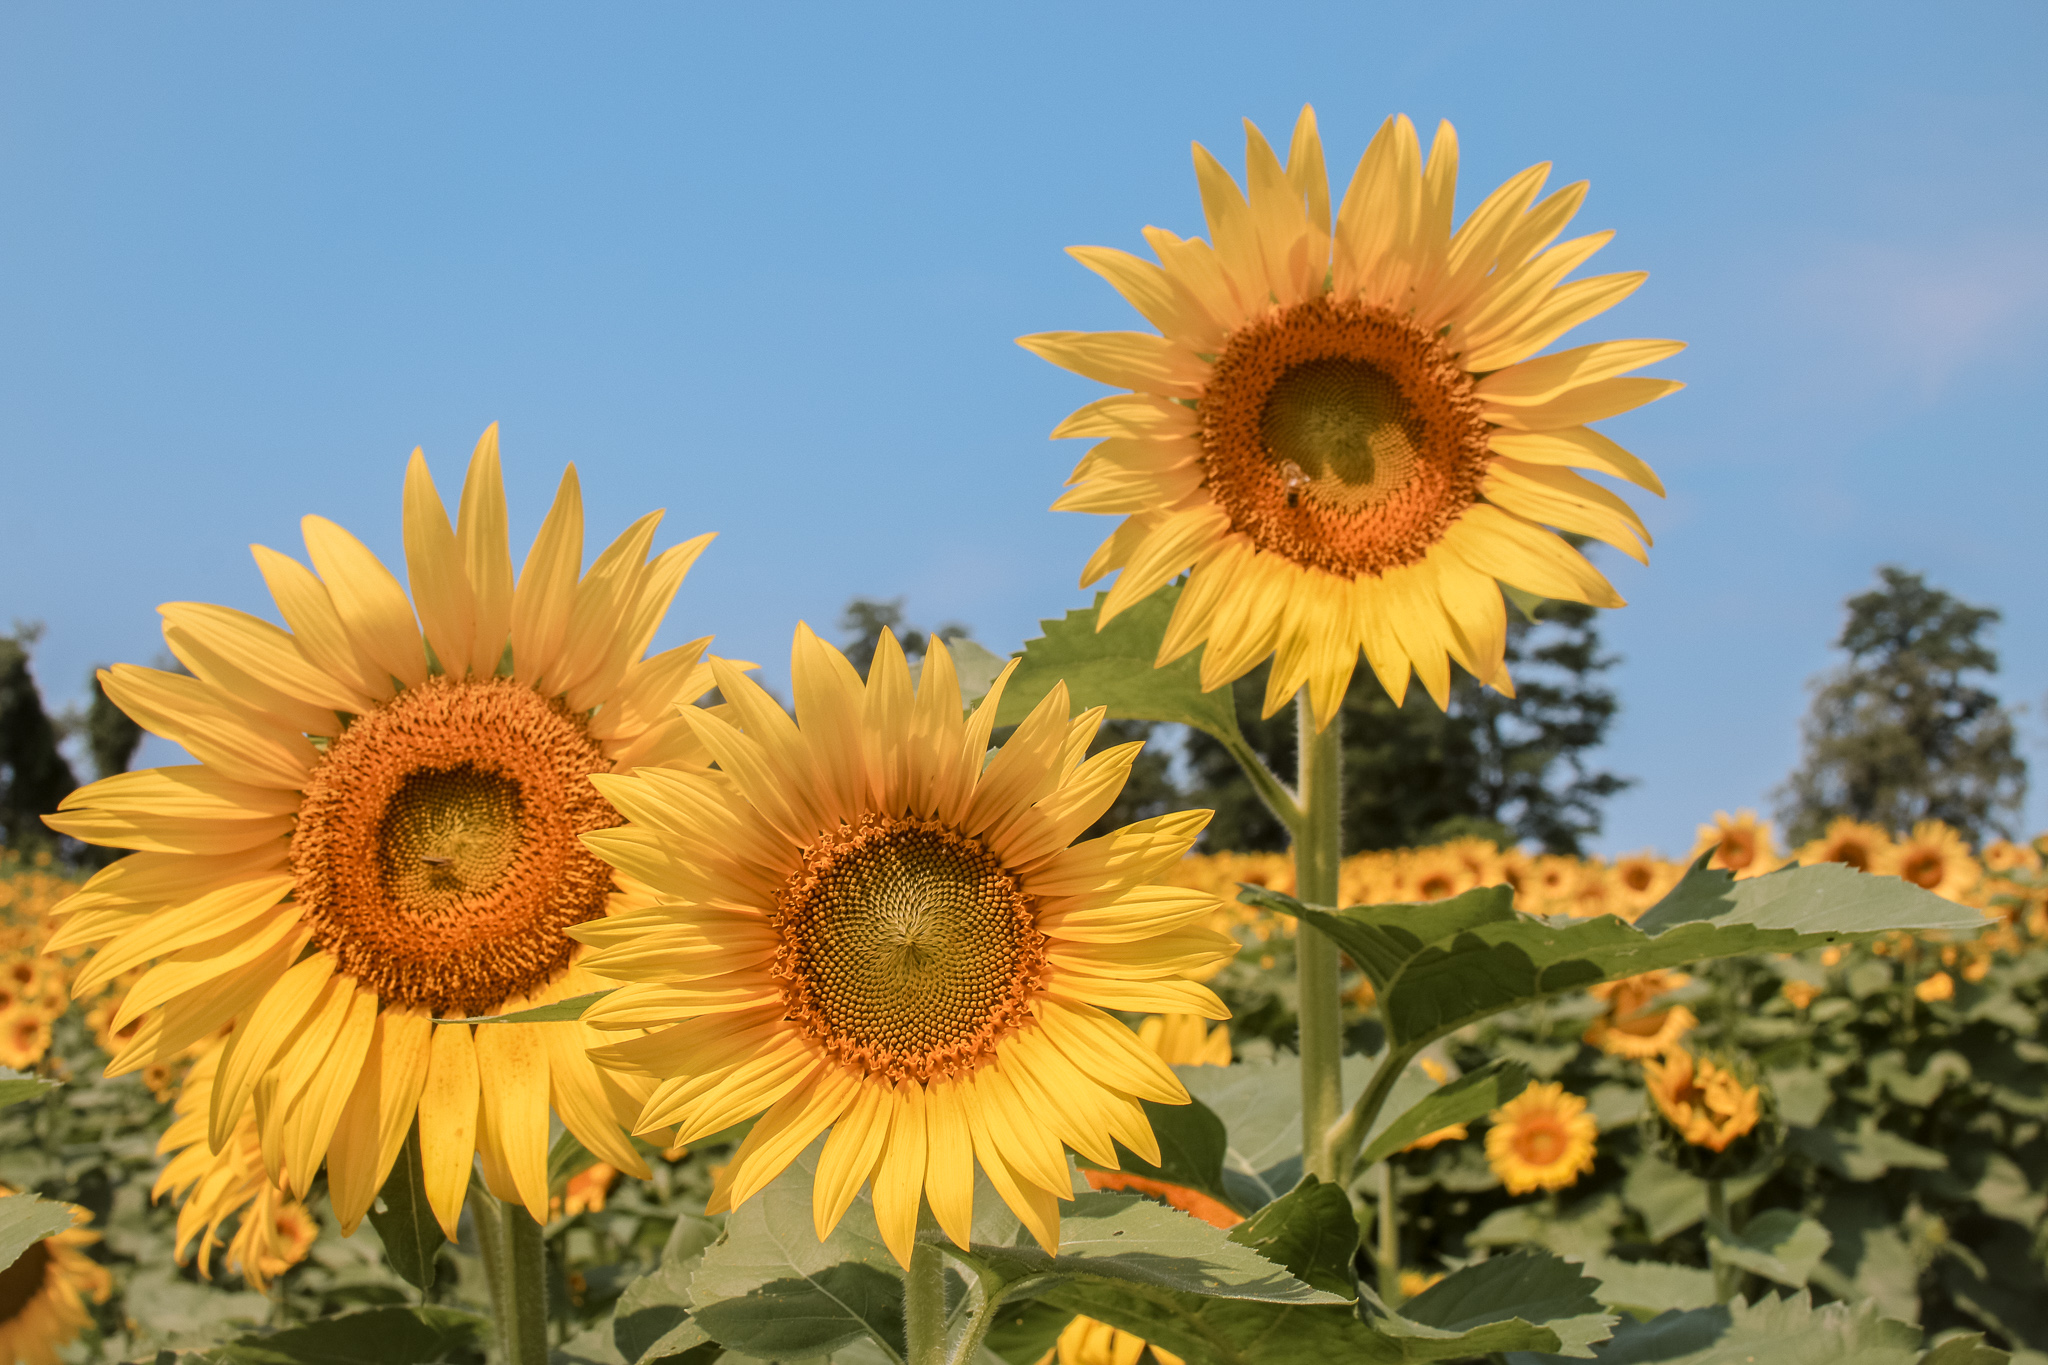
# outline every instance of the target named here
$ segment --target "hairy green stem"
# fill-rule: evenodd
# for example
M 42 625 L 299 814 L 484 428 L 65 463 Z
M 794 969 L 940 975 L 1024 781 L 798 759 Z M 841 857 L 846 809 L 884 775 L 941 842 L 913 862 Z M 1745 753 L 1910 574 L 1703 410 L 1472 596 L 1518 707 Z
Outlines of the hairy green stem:
M 1213 734 L 1237 763 L 1262 801 L 1291 836 L 1298 836 L 1303 816 L 1301 807 L 1296 798 L 1240 735 Z
M 499 1201 L 473 1186 L 470 1192 L 472 1222 L 476 1230 L 495 1319 L 499 1327 L 504 1360 L 510 1365 L 545 1365 L 549 1357 L 547 1303 L 547 1256 L 543 1229 L 519 1203 Z
M 1394 1086 L 1421 1049 L 1419 1044 L 1390 1049 L 1382 1058 L 1367 1087 L 1343 1119 L 1331 1127 L 1328 1140 L 1336 1162 L 1337 1180 L 1347 1183 L 1354 1171 L 1356 1162 L 1374 1125 Z
M 1395 1193 L 1393 1168 L 1390 1160 L 1383 1160 L 1377 1165 L 1378 1209 L 1376 1223 L 1378 1247 L 1377 1262 L 1379 1289 L 1382 1300 L 1392 1307 L 1398 1307 L 1402 1299 L 1399 1282 L 1400 1259 L 1399 1209 Z
M 919 1239 L 914 1245 L 905 1280 L 904 1315 L 908 1365 L 947 1365 L 948 1321 L 945 1306 L 945 1282 L 944 1259 L 937 1247 Z
M 1333 1130 L 1342 1110 L 1341 1080 L 1342 1020 L 1339 992 L 1339 952 L 1334 942 L 1303 920 L 1297 927 L 1298 1000 L 1305 1172 L 1327 1182 L 1339 1179 L 1338 1162 Z M 1333 909 L 1337 906 L 1342 829 L 1341 720 L 1335 717 L 1318 733 L 1306 689 L 1297 698 L 1299 730 L 1299 783 L 1302 817 L 1295 836 L 1296 896 L 1304 903 Z
M 1741 1268 L 1723 1259 L 1713 1248 L 1712 1233 L 1731 1239 L 1735 1234 L 1729 1219 L 1728 1204 L 1724 1181 L 1710 1178 L 1706 1183 L 1710 1262 L 1713 1269 L 1716 1300 L 1725 1303 L 1733 1299 L 1739 1289 L 1742 1275 Z

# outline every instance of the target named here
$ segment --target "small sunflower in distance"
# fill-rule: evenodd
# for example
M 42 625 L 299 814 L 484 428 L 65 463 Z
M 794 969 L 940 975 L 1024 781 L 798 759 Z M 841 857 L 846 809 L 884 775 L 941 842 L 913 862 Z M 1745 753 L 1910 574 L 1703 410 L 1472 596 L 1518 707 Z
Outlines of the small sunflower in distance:
M 1511 1195 L 1567 1188 L 1593 1169 L 1598 1128 L 1582 1097 L 1565 1092 L 1562 1082 L 1534 1083 L 1491 1115 L 1485 1146 L 1488 1162 Z
M 1199 144 L 1194 159 L 1211 241 L 1145 228 L 1159 264 L 1103 247 L 1070 252 L 1115 287 L 1161 334 L 1052 332 L 1020 340 L 1049 361 L 1127 392 L 1077 410 L 1053 435 L 1100 440 L 1075 470 L 1056 508 L 1125 516 L 1085 568 L 1083 586 L 1120 569 L 1100 612 L 1101 625 L 1190 569 L 1157 661 L 1167 663 L 1202 645 L 1201 684 L 1214 689 L 1275 656 L 1264 705 L 1268 716 L 1306 686 L 1320 726 L 1336 713 L 1361 651 L 1397 704 L 1413 672 L 1442 707 L 1454 659 L 1481 682 L 1508 692 L 1502 583 L 1543 596 L 1618 608 L 1623 602 L 1603 576 L 1550 528 L 1600 539 L 1645 562 L 1649 535 L 1627 503 L 1572 468 L 1612 475 L 1662 496 L 1662 483 L 1642 461 L 1587 425 L 1641 406 L 1682 386 L 1627 374 L 1677 353 L 1683 343 L 1625 339 L 1536 354 L 1638 288 L 1641 272 L 1562 281 L 1613 236 L 1600 232 L 1551 246 L 1585 197 L 1583 181 L 1539 199 L 1548 163 L 1515 175 L 1452 230 L 1458 140 L 1442 123 L 1426 164 L 1408 118 L 1389 119 L 1369 146 L 1334 217 L 1313 110 L 1303 109 L 1285 165 L 1247 122 L 1247 195 Z
M 1065 1146 L 1114 1167 L 1114 1140 L 1152 1161 L 1159 1149 L 1139 1101 L 1188 1102 L 1171 1069 L 1107 1010 L 1228 1017 L 1227 1008 L 1193 977 L 1236 952 L 1234 939 L 1203 926 L 1221 905 L 1213 893 L 1157 884 L 1188 850 L 1210 813 L 1172 813 L 1073 845 L 1114 800 L 1141 745 L 1124 744 L 1083 759 L 1105 713 L 1099 707 L 1070 720 L 1065 685 L 1056 686 L 991 759 L 987 748 L 1010 666 L 968 718 L 947 648 L 933 640 L 915 688 L 901 646 L 885 631 L 865 683 L 840 652 L 799 626 L 793 648 L 794 721 L 764 690 L 719 660 L 712 667 L 731 719 L 691 711 L 690 723 L 719 766 L 715 772 L 649 772 L 593 780 L 631 823 L 585 836 L 603 858 L 652 887 L 666 903 L 571 930 L 596 950 L 585 966 L 627 984 L 589 1010 L 587 1024 L 651 1030 L 596 1051 L 600 1063 L 658 1082 L 640 1119 L 641 1132 L 676 1126 L 682 1144 L 760 1116 L 719 1178 L 709 1209 L 716 1214 L 749 1199 L 830 1127 L 816 1173 L 814 1219 L 822 1238 L 869 1182 L 882 1237 L 907 1265 L 923 1196 L 943 1230 L 962 1246 L 970 1237 L 975 1163 L 1043 1247 L 1057 1248 L 1060 1200 L 1072 1196 Z
M 303 1198 L 324 1163 L 337 1219 L 353 1232 L 418 1118 L 427 1197 L 452 1237 L 477 1155 L 491 1191 L 546 1220 L 550 1110 L 590 1151 L 626 1171 L 646 1171 L 620 1126 L 645 1099 L 590 1063 L 582 1026 L 458 1023 L 596 990 L 566 929 L 630 905 L 634 894 L 577 837 L 622 820 L 590 783 L 591 775 L 705 761 L 679 706 L 710 687 L 704 640 L 642 657 L 706 535 L 648 558 L 660 513 L 641 518 L 583 572 L 583 506 L 572 466 L 516 579 L 494 427 L 479 442 L 453 526 L 417 450 L 404 481 L 403 539 L 412 594 L 347 530 L 316 516 L 302 522 L 314 569 L 260 546 L 254 554 L 288 629 L 216 605 L 165 605 L 165 639 L 190 676 L 120 665 L 101 675 L 108 695 L 147 729 L 184 746 L 198 763 L 111 776 L 71 794 L 48 824 L 87 843 L 131 850 L 64 903 L 53 950 L 98 946 L 74 985 L 82 995 L 154 961 L 125 996 L 108 1030 L 123 1041 L 108 1068 L 113 1076 L 168 1062 L 229 1026 L 204 1117 L 204 1149 L 221 1155 L 242 1131 L 254 1133 L 266 1177 Z

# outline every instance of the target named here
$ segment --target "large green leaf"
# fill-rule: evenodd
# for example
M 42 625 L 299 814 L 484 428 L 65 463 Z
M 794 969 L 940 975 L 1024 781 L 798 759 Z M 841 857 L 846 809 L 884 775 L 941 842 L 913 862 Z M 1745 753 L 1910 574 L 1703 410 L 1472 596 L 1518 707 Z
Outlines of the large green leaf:
M 615 1307 L 612 1323 L 613 1344 L 627 1365 L 648 1365 L 671 1360 L 695 1361 L 715 1357 L 720 1350 L 692 1315 L 691 1281 L 702 1259 L 721 1231 L 715 1220 L 687 1213 L 679 1216 L 656 1270 L 626 1286 Z
M 1982 916 L 1895 878 L 1869 876 L 1834 864 L 1796 868 L 1745 881 L 1697 863 L 1673 891 L 1632 925 L 1610 916 L 1581 921 L 1552 921 L 1517 913 L 1508 888 L 1484 888 L 1430 904 L 1353 907 L 1334 914 L 1293 903 L 1296 911 L 1330 935 L 1374 981 L 1391 1041 L 1398 1047 L 1415 1047 L 1481 1018 L 1550 996 L 1649 970 L 1741 954 L 1793 951 L 1896 931 L 1964 931 L 1982 927 Z
M 819 1241 L 812 1216 L 812 1184 L 822 1138 L 801 1155 L 783 1175 L 731 1213 L 723 1237 L 704 1251 L 688 1284 L 694 1321 L 710 1338 L 732 1349 L 768 1359 L 800 1359 L 824 1355 L 866 1337 L 881 1343 L 896 1362 L 904 1355 L 902 1270 L 882 1242 L 867 1194 L 860 1195 L 829 1238 Z
M 1349 1300 L 1357 1297 L 1356 1255 L 1360 1234 L 1347 1196 L 1341 1187 L 1308 1176 L 1293 1190 L 1251 1216 L 1229 1233 L 1230 1240 L 1251 1247 L 1309 1285 Z
M 416 1121 L 368 1216 L 383 1243 L 387 1262 L 400 1277 L 424 1292 L 433 1287 L 437 1254 L 447 1240 L 429 1205 L 424 1188 L 418 1128 Z
M 0 1197 L 0 1268 L 11 1267 L 32 1245 L 72 1227 L 72 1209 L 65 1204 L 46 1201 L 29 1192 Z
M 1611 1342 L 1596 1351 L 1593 1357 L 1604 1365 L 1995 1365 L 2003 1353 L 1975 1354 L 1985 1349 L 1973 1342 L 1969 1354 L 1948 1347 L 1923 1358 L 1920 1328 L 1884 1318 L 1874 1303 L 1831 1303 L 1815 1309 L 1805 1291 L 1786 1297 L 1766 1296 L 1753 1305 L 1739 1298 L 1726 1305 L 1666 1313 L 1646 1323 L 1622 1322 Z M 1540 1365 L 1561 1359 L 1554 1355 L 1511 1355 L 1514 1365 Z
M 24 1101 L 56 1087 L 59 1083 L 0 1066 L 0 1107 Z
M 1171 584 L 1121 614 L 1100 631 L 1095 628 L 1104 594 L 1098 594 L 1093 608 L 1069 611 L 1063 618 L 1042 620 L 1043 636 L 1026 643 L 1019 666 L 1004 691 L 996 719 L 998 726 L 1020 723 L 1057 683 L 1065 680 L 1073 703 L 1080 707 L 1105 706 L 1113 718 L 1187 724 L 1226 741 L 1240 740 L 1232 692 L 1228 686 L 1204 693 L 1199 678 L 1200 648 L 1164 668 L 1153 667 L 1181 589 Z
M 1401 1340 L 1407 1360 L 1439 1360 L 1508 1351 L 1539 1350 L 1577 1358 L 1591 1358 L 1593 1345 L 1608 1338 L 1615 1322 L 1597 1297 L 1597 1282 L 1583 1274 L 1580 1266 L 1545 1252 L 1527 1251 L 1491 1258 L 1455 1271 L 1393 1313 L 1368 1300 L 1374 1327 Z
M 1684 1265 L 1647 1261 L 1629 1262 L 1598 1255 L 1585 1259 L 1586 1274 L 1600 1281 L 1598 1296 L 1603 1304 L 1649 1316 L 1671 1309 L 1705 1308 L 1718 1300 L 1712 1272 Z
M 1751 1220 L 1739 1234 L 1731 1234 L 1717 1225 L 1709 1229 L 1709 1246 L 1716 1256 L 1743 1269 L 1792 1288 L 1804 1287 L 1813 1269 L 1832 1246 L 1832 1236 L 1822 1224 L 1786 1209 L 1771 1209 Z
M 489 1319 L 449 1308 L 384 1306 L 323 1318 L 318 1321 L 266 1335 L 250 1335 L 206 1353 L 199 1358 L 213 1365 L 430 1365 L 458 1352 L 479 1352 L 485 1348 L 492 1334 Z

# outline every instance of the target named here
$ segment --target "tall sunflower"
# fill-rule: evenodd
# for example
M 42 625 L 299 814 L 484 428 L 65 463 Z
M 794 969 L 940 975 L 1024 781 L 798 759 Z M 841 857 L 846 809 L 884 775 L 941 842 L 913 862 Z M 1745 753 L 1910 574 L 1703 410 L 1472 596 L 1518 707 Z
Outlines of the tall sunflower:
M 631 824 L 585 836 L 606 861 L 653 886 L 666 903 L 570 930 L 597 950 L 584 965 L 627 984 L 584 1016 L 591 1024 L 653 1030 L 598 1050 L 600 1062 L 658 1082 L 640 1119 L 642 1131 L 676 1125 L 683 1143 L 760 1116 L 720 1178 L 709 1207 L 717 1213 L 750 1198 L 830 1127 L 817 1172 L 814 1217 L 823 1237 L 868 1182 L 885 1242 L 907 1265 L 923 1196 L 955 1242 L 969 1239 L 975 1164 L 1044 1247 L 1058 1246 L 1058 1201 L 1072 1194 L 1065 1146 L 1112 1166 L 1115 1140 L 1154 1161 L 1158 1147 L 1139 1101 L 1186 1103 L 1186 1092 L 1165 1064 L 1107 1010 L 1228 1017 L 1228 1010 L 1192 976 L 1236 951 L 1234 939 L 1202 926 L 1220 907 L 1213 893 L 1155 884 L 1190 847 L 1209 813 L 1172 813 L 1070 846 L 1113 802 L 1141 745 L 1124 744 L 1083 760 L 1104 710 L 1069 719 L 1067 689 L 1058 685 L 989 759 L 989 736 L 1008 669 L 967 719 L 949 652 L 934 640 L 915 689 L 900 645 L 885 632 L 865 684 L 844 656 L 800 626 L 793 647 L 794 720 L 736 668 L 712 663 L 732 719 L 693 710 L 688 721 L 718 764 L 717 772 L 649 772 L 593 780 Z
M 86 1210 L 72 1205 L 73 1227 L 30 1245 L 10 1266 L 0 1267 L 0 1362 L 24 1365 L 58 1365 L 61 1350 L 91 1319 L 84 1301 L 105 1302 L 111 1290 L 110 1272 L 86 1255 L 84 1248 L 100 1239 L 84 1227 L 92 1215 Z M 0 1197 L 16 1192 L 0 1185 Z
M 1247 122 L 1247 194 L 1202 146 L 1194 151 L 1210 242 L 1144 229 L 1159 264 L 1108 248 L 1073 248 L 1071 254 L 1109 281 L 1161 334 L 1052 332 L 1020 339 L 1040 357 L 1128 392 L 1089 403 L 1054 430 L 1055 437 L 1098 438 L 1055 508 L 1125 516 L 1084 569 L 1083 586 L 1121 568 L 1099 615 L 1102 624 L 1191 568 L 1159 655 L 1162 665 L 1204 644 L 1202 686 L 1214 689 L 1275 655 L 1264 706 L 1269 716 L 1305 685 L 1320 725 L 1336 714 L 1361 650 L 1397 704 L 1413 672 L 1441 706 L 1449 693 L 1449 660 L 1505 692 L 1503 583 L 1541 595 L 1617 608 L 1616 591 L 1554 528 L 1600 539 L 1643 561 L 1650 536 L 1628 504 L 1571 467 L 1612 475 L 1660 495 L 1663 486 L 1646 464 L 1586 424 L 1631 410 L 1681 387 L 1675 381 L 1623 376 L 1683 349 L 1677 341 L 1613 340 L 1537 357 L 1566 332 L 1630 295 L 1646 277 L 1638 272 L 1561 282 L 1613 236 L 1605 231 L 1551 246 L 1585 197 L 1583 181 L 1540 198 L 1547 162 L 1509 179 L 1452 231 L 1458 140 L 1443 123 L 1425 166 L 1412 123 L 1390 118 L 1369 146 L 1333 220 L 1314 112 L 1304 108 L 1284 167 L 1259 131 Z
M 710 686 L 703 639 L 652 657 L 641 657 L 707 535 L 647 558 L 660 513 L 641 518 L 582 573 L 582 505 L 572 466 L 515 581 L 494 426 L 477 445 L 453 527 L 418 451 L 404 480 L 404 540 L 411 593 L 349 532 L 317 516 L 302 522 L 313 568 L 260 546 L 253 551 L 289 630 L 223 607 L 176 602 L 162 608 L 167 643 L 192 676 L 124 666 L 100 674 L 109 696 L 148 730 L 183 745 L 198 763 L 116 775 L 74 792 L 48 824 L 92 844 L 133 850 L 67 900 L 55 950 L 100 945 L 74 985 L 81 994 L 155 959 L 123 1000 L 113 1031 L 141 1020 L 108 1072 L 138 1071 L 231 1025 L 206 1114 L 206 1145 L 219 1154 L 250 1112 L 267 1176 L 302 1196 L 325 1160 L 335 1213 L 350 1231 L 366 1212 L 417 1115 L 428 1197 L 452 1236 L 476 1154 L 491 1190 L 545 1220 L 549 1109 L 595 1154 L 627 1171 L 646 1169 L 617 1125 L 644 1099 L 588 1062 L 580 1025 L 462 1024 L 597 989 L 566 929 L 620 910 L 634 894 L 578 842 L 581 834 L 621 823 L 590 777 L 703 761 L 694 731 L 676 708 Z

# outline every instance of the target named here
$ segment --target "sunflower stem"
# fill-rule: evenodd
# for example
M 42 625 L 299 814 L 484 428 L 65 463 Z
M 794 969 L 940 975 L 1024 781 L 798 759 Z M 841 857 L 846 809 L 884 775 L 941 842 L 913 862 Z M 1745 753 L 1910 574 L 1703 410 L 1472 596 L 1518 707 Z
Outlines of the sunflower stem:
M 1272 771 L 1254 749 L 1239 735 L 1215 735 L 1239 766 L 1257 794 L 1268 809 L 1281 823 L 1291 838 L 1299 838 L 1304 814 L 1296 797 Z
M 1741 1268 L 1727 1261 L 1714 1249 L 1713 1236 L 1733 1238 L 1734 1232 L 1729 1220 L 1725 1183 L 1719 1179 L 1708 1179 L 1706 1189 L 1709 1236 L 1708 1249 L 1713 1272 L 1717 1302 L 1727 1303 L 1734 1298 L 1740 1285 Z
M 914 1245 L 905 1280 L 904 1311 L 907 1365 L 947 1365 L 948 1320 L 945 1303 L 945 1278 L 944 1259 L 937 1247 L 919 1239 Z
M 1382 1298 L 1390 1307 L 1398 1307 L 1402 1301 L 1400 1289 L 1400 1254 L 1399 1209 L 1395 1193 L 1394 1174 L 1390 1158 L 1377 1164 L 1377 1264 L 1379 1291 Z
M 1298 999 L 1305 1171 L 1326 1182 L 1338 1179 L 1338 1155 L 1333 1129 L 1342 1111 L 1341 1083 L 1342 1019 L 1339 992 L 1339 955 L 1335 942 L 1303 920 L 1297 927 Z M 1297 696 L 1300 800 L 1303 814 L 1295 837 L 1296 897 L 1311 905 L 1334 908 L 1338 901 L 1342 816 L 1341 761 L 1341 719 L 1334 716 L 1319 733 L 1306 689 Z
M 472 1186 L 472 1215 L 495 1318 L 499 1326 L 504 1361 L 509 1365 L 546 1365 L 549 1354 L 547 1335 L 547 1260 L 543 1229 L 519 1203 L 499 1201 Z

